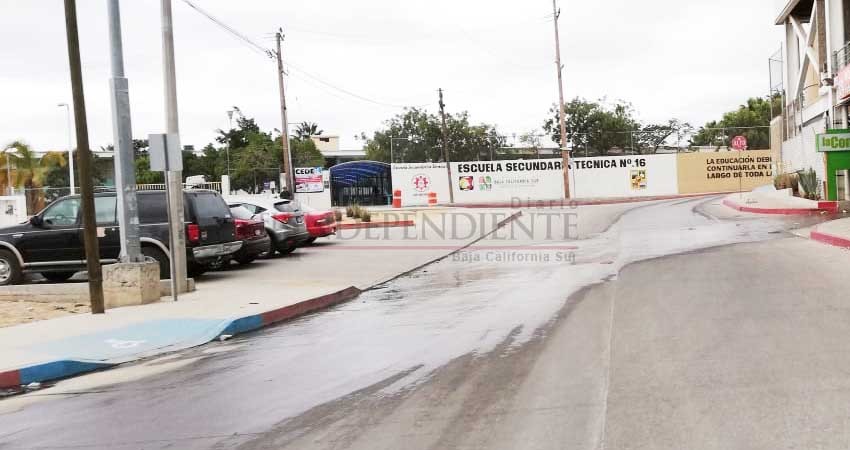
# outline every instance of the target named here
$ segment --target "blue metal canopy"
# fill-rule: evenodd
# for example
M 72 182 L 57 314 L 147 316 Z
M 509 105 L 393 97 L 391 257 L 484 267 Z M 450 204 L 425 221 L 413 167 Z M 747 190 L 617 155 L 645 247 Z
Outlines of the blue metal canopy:
M 334 182 L 346 185 L 356 185 L 359 181 L 381 176 L 389 176 L 390 170 L 390 165 L 383 162 L 362 160 L 364 161 L 355 161 L 347 162 L 332 166 L 329 170 L 331 178 Z

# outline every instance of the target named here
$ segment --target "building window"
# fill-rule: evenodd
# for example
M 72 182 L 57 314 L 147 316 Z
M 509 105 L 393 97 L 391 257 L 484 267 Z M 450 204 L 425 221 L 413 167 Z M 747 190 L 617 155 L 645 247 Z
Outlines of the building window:
M 330 138 L 322 137 L 318 139 L 320 140 L 318 141 L 323 142 L 328 142 L 328 143 L 330 142 Z

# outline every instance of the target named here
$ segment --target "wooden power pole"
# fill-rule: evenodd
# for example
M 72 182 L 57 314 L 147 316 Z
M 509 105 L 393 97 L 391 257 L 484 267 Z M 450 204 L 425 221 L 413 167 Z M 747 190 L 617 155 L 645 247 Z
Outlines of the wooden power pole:
M 276 35 L 277 52 L 276 52 L 281 114 L 282 126 L 282 170 L 285 176 L 286 187 L 291 195 L 295 194 L 294 174 L 292 168 L 292 163 L 291 152 L 288 137 L 288 125 L 287 110 L 285 94 L 284 74 L 282 52 L 282 43 L 283 37 L 282 30 L 277 30 Z M 283 190 L 283 186 L 281 186 L 281 193 Z M 282 178 L 281 182 L 285 181 Z
M 558 23 L 560 12 L 557 7 L 557 0 L 553 0 L 553 15 L 555 34 L 556 61 L 559 95 L 559 108 L 558 108 L 560 128 L 560 143 L 562 159 L 564 184 L 564 193 L 565 199 L 570 199 L 569 171 L 569 155 L 567 147 L 567 142 L 564 105 L 564 97 L 562 75 L 562 66 L 560 56 L 559 24 Z
M 64 0 L 67 42 L 70 67 L 74 113 L 76 128 L 77 152 L 79 161 L 81 201 L 81 208 L 84 231 L 84 241 L 87 267 L 91 309 L 93 314 L 101 314 L 105 311 L 99 248 L 96 227 L 94 207 L 93 186 L 91 167 L 92 157 L 88 139 L 85 103 L 81 68 L 79 42 L 75 0 Z
M 446 165 L 449 189 L 450 203 L 454 204 L 454 199 L 453 192 L 455 183 L 452 182 L 451 168 L 448 149 L 447 133 L 447 129 L 445 113 L 445 105 L 443 101 L 443 93 L 442 88 L 438 89 L 439 95 L 439 105 L 441 117 L 441 125 L 442 143 L 444 158 Z

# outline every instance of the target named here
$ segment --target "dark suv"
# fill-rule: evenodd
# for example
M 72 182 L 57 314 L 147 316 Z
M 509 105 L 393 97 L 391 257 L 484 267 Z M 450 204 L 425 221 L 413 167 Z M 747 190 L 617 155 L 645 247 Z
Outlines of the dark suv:
M 51 281 L 64 281 L 85 268 L 86 261 L 80 211 L 80 196 L 68 196 L 56 200 L 25 223 L 0 229 L 0 285 L 18 284 L 22 281 L 24 273 L 39 273 Z M 184 190 L 184 205 L 188 272 L 192 275 L 200 274 L 210 265 L 238 250 L 243 243 L 236 239 L 234 223 L 228 206 L 217 192 L 206 190 Z M 140 191 L 137 196 L 140 226 L 140 238 L 143 254 L 159 262 L 161 278 L 169 278 L 168 231 L 166 196 L 164 191 Z M 116 193 L 95 193 L 95 212 L 101 264 L 117 263 L 120 251 L 119 229 L 116 217 Z

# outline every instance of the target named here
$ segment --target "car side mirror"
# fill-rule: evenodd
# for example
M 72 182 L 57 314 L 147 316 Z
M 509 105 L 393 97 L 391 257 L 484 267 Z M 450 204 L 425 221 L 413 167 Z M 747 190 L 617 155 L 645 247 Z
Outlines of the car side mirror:
M 34 226 L 39 227 L 43 226 L 44 223 L 42 217 L 37 215 L 35 215 L 30 218 L 29 222 Z

